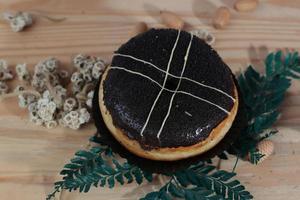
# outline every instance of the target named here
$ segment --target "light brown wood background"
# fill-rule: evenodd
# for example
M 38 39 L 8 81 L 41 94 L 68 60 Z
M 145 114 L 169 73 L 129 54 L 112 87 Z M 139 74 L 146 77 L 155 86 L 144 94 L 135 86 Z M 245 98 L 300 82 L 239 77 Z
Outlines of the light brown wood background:
M 109 61 L 111 54 L 117 47 L 128 39 L 128 32 L 137 21 L 146 21 L 150 27 L 161 27 L 158 12 L 164 9 L 179 13 L 189 25 L 189 28 L 207 28 L 216 36 L 217 40 L 214 46 L 235 72 L 244 68 L 250 63 L 261 69 L 262 65 L 262 60 L 268 52 L 281 48 L 288 48 L 300 50 L 300 0 L 277 0 L 261 1 L 257 11 L 249 13 L 238 13 L 232 9 L 234 0 L 161 0 L 157 1 L 137 0 L 26 0 L 0 0 L 0 12 L 8 10 L 16 11 L 20 10 L 31 11 L 54 17 L 67 17 L 66 21 L 59 23 L 54 23 L 38 16 L 35 25 L 21 33 L 13 33 L 4 21 L 0 21 L 0 58 L 8 60 L 11 66 L 20 63 L 25 62 L 32 66 L 40 60 L 50 56 L 54 56 L 62 60 L 64 67 L 70 68 L 70 58 L 78 53 L 82 53 L 98 55 Z M 92 125 L 78 131 L 59 128 L 52 130 L 47 130 L 29 123 L 27 117 L 27 112 L 18 107 L 16 100 L 11 99 L 0 103 L 0 200 L 7 200 L 24 199 L 33 200 L 44 199 L 45 195 L 51 191 L 53 182 L 59 179 L 58 172 L 71 157 L 75 151 L 85 146 L 88 138 L 94 133 L 95 129 Z M 240 162 L 237 169 L 238 178 L 258 200 L 300 200 L 300 84 L 295 81 L 282 108 L 282 118 L 277 125 L 280 133 L 272 139 L 276 146 L 276 152 L 271 158 L 257 166 L 244 162 Z M 140 187 L 135 184 L 117 187 L 112 190 L 105 188 L 93 188 L 88 194 L 64 193 L 62 199 L 90 200 L 95 199 L 118 199 L 131 200 L 142 196 L 147 192 L 160 186 L 157 180 L 152 184 L 148 184 Z M 212 14 L 216 8 L 222 5 L 230 6 L 233 16 L 230 24 L 226 30 L 214 30 L 210 24 Z M 231 169 L 234 163 L 232 159 L 222 163 L 221 167 L 225 169 Z

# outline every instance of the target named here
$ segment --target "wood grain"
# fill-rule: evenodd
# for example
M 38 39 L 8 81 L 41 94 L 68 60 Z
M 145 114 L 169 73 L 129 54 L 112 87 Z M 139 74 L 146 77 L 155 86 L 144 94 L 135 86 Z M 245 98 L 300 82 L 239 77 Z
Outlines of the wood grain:
M 223 58 L 234 71 L 240 71 L 250 63 L 254 64 L 257 68 L 262 69 L 263 64 L 262 60 L 268 52 L 281 48 L 300 49 L 300 2 L 293 0 L 273 0 L 265 1 L 261 0 L 256 11 L 249 13 L 239 13 L 232 9 L 234 0 L 164 0 L 158 1 L 136 0 L 91 0 L 87 1 L 73 0 L 0 0 L 0 12 L 9 10 L 16 11 L 20 10 L 35 12 L 35 25 L 20 33 L 13 33 L 5 22 L 0 21 L 0 58 L 8 60 L 11 66 L 20 63 L 25 62 L 32 66 L 39 61 L 50 56 L 55 56 L 61 60 L 64 67 L 71 70 L 70 63 L 71 57 L 79 53 L 98 55 L 109 61 L 112 53 L 119 45 L 128 40 L 128 36 L 132 27 L 139 21 L 146 21 L 149 27 L 163 27 L 160 22 L 159 15 L 159 10 L 169 10 L 178 14 L 188 23 L 188 29 L 199 28 L 205 28 L 211 31 L 217 38 L 215 47 Z M 16 100 L 11 99 L 0 103 L 0 193 L 1 199 L 21 199 L 36 200 L 43 199 L 47 193 L 51 191 L 52 183 L 59 179 L 58 172 L 71 157 L 76 150 L 85 147 L 88 137 L 94 133 L 95 129 L 92 125 L 77 131 L 59 128 L 50 131 L 27 122 L 27 111 L 18 108 Z M 258 166 L 254 166 L 248 163 L 240 162 L 237 169 L 238 177 L 258 200 L 294 200 L 300 197 L 300 102 L 300 83 L 295 81 L 287 96 L 286 100 L 282 108 L 282 118 L 277 124 L 280 133 L 273 138 L 275 145 L 275 155 Z M 132 184 L 110 190 L 106 188 L 94 188 L 87 194 L 70 193 L 64 192 L 60 199 L 86 199 L 119 199 L 128 200 L 135 199 L 160 186 L 161 182 L 156 178 L 154 183 L 141 186 Z M 224 30 L 214 30 L 211 25 L 211 18 L 217 6 L 228 6 L 232 12 L 232 19 L 228 27 Z M 40 16 L 47 15 L 53 17 L 67 17 L 62 23 L 53 23 Z M 231 169 L 234 163 L 232 159 L 222 163 L 221 167 L 225 169 Z

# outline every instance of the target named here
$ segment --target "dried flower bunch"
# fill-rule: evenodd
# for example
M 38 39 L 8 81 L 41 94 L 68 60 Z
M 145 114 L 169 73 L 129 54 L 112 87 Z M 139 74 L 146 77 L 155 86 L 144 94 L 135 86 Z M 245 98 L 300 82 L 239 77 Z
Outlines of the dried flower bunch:
M 196 36 L 204 40 L 207 44 L 212 45 L 215 43 L 215 36 L 211 34 L 208 30 L 204 29 L 194 29 L 196 30 L 192 30 L 189 32 Z
M 97 57 L 86 56 L 81 54 L 76 56 L 73 60 L 75 72 L 70 76 L 68 71 L 61 69 L 59 61 L 54 58 L 49 58 L 40 62 L 34 67 L 34 71 L 32 75 L 28 69 L 26 64 L 20 64 L 16 65 L 16 73 L 18 78 L 23 84 L 17 86 L 9 96 L 17 95 L 19 100 L 19 106 L 23 108 L 27 108 L 29 112 L 29 117 L 30 121 L 38 125 L 42 125 L 48 128 L 54 128 L 59 125 L 73 129 L 77 129 L 81 127 L 81 125 L 88 123 L 91 119 L 90 114 L 91 103 L 93 96 L 93 90 L 98 79 L 105 68 L 105 62 Z M 0 65 L 0 73 L 5 78 L 0 78 L 1 81 L 12 77 L 12 75 L 8 69 L 6 62 L 2 61 Z M 0 82 L 0 88 L 3 88 L 0 94 L 4 94 L 8 92 L 8 88 L 4 82 Z M 71 91 L 66 90 L 70 86 L 73 90 Z
M 8 66 L 7 62 L 4 60 L 0 60 L 0 95 L 8 93 L 9 89 L 8 84 L 7 86 L 6 81 L 13 79 L 13 75 L 11 71 Z
M 33 18 L 31 14 L 26 12 L 18 12 L 14 14 L 9 12 L 4 12 L 3 14 L 3 18 L 8 21 L 10 25 L 12 30 L 15 32 L 19 32 L 23 30 L 24 28 L 29 26 L 32 25 L 33 21 Z

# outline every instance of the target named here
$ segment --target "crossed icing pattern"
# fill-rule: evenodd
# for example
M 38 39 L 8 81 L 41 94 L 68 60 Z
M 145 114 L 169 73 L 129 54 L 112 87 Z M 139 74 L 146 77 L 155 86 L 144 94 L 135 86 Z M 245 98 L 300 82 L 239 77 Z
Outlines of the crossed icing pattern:
M 190 39 L 184 58 L 184 63 L 179 77 L 169 73 L 174 52 L 178 43 L 180 36 L 181 31 L 178 30 L 177 36 L 169 58 L 166 71 L 160 68 L 152 63 L 130 55 L 118 53 L 115 53 L 114 56 L 118 56 L 125 57 L 141 62 L 148 65 L 165 74 L 163 84 L 159 83 L 150 77 L 142 73 L 127 69 L 123 67 L 115 66 L 111 66 L 110 69 L 118 70 L 122 70 L 128 73 L 134 74 L 145 78 L 151 81 L 157 85 L 160 89 L 159 93 L 153 103 L 146 120 L 140 133 L 142 137 L 150 119 L 152 113 L 163 91 L 165 90 L 173 93 L 170 100 L 167 112 L 163 120 L 160 128 L 156 136 L 159 138 L 162 131 L 171 111 L 174 99 L 176 94 L 183 94 L 192 97 L 209 104 L 216 107 L 228 115 L 229 111 L 222 107 L 208 100 L 187 92 L 185 91 L 179 90 L 180 85 L 183 80 L 185 80 L 203 87 L 216 91 L 222 95 L 224 95 L 229 98 L 234 102 L 236 100 L 232 96 L 221 90 L 217 88 L 201 83 L 187 77 L 183 76 L 185 71 L 187 62 L 188 60 L 189 54 L 193 39 L 193 35 L 190 33 Z M 169 76 L 175 78 L 180 79 L 174 91 L 165 87 Z

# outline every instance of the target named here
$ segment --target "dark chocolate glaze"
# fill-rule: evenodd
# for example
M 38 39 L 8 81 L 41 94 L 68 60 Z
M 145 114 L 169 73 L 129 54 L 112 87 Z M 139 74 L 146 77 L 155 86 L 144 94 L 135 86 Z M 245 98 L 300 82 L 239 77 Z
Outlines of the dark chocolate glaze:
M 112 135 L 105 124 L 100 111 L 99 104 L 99 81 L 95 88 L 95 93 L 93 99 L 93 104 L 92 113 L 96 127 L 98 132 L 91 139 L 91 141 L 107 146 L 111 148 L 113 152 L 119 154 L 121 157 L 126 159 L 131 165 L 136 165 L 146 171 L 154 173 L 158 173 L 169 174 L 187 168 L 191 165 L 198 163 L 200 161 L 205 161 L 223 153 L 224 151 L 228 150 L 228 152 L 236 152 L 232 148 L 231 149 L 232 145 L 240 135 L 240 132 L 246 127 L 247 123 L 247 119 L 245 111 L 245 108 L 237 82 L 233 75 L 236 86 L 237 86 L 239 103 L 238 110 L 236 117 L 230 129 L 223 139 L 214 147 L 208 151 L 202 154 L 192 157 L 185 159 L 169 162 L 171 161 L 159 161 L 151 160 L 137 156 L 129 151 L 116 140 Z
M 142 76 L 117 69 L 110 69 L 104 81 L 104 103 L 112 117 L 114 125 L 122 130 L 130 138 L 139 142 L 143 148 L 148 149 L 164 147 L 170 147 L 189 146 L 197 143 L 207 138 L 211 131 L 215 127 L 226 118 L 228 114 L 215 106 L 185 94 L 177 93 L 174 97 L 169 115 L 158 139 L 157 134 L 167 113 L 172 96 L 174 92 L 163 90 L 155 106 L 142 136 L 141 132 L 149 114 L 151 108 L 161 89 L 159 86 L 152 81 Z M 213 87 L 221 90 L 231 96 L 234 96 L 234 85 L 230 70 L 214 50 L 202 40 L 194 36 L 193 37 L 186 66 L 183 76 L 196 81 Z M 150 62 L 162 70 L 166 71 L 172 49 L 178 35 L 178 30 L 168 29 L 152 29 L 131 39 L 119 48 L 116 53 L 129 55 Z M 207 100 L 229 111 L 230 111 L 234 103 L 230 98 L 223 94 L 214 90 L 200 86 L 187 80 L 182 79 L 178 91 L 184 91 Z M 111 66 L 115 66 L 143 74 L 154 80 L 161 85 L 163 85 L 166 74 L 145 63 L 127 57 L 115 55 L 113 58 Z M 172 58 L 170 66 L 169 73 L 180 77 L 183 68 L 185 55 L 192 35 L 184 31 L 180 31 L 179 39 Z M 179 78 L 168 76 L 165 87 L 170 90 L 175 90 L 179 82 Z

